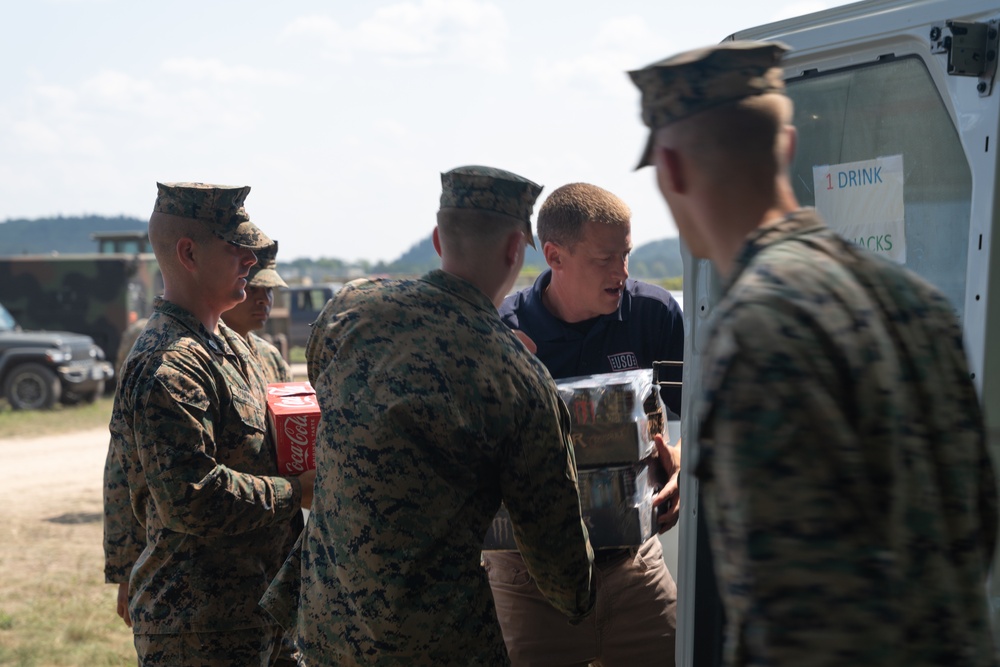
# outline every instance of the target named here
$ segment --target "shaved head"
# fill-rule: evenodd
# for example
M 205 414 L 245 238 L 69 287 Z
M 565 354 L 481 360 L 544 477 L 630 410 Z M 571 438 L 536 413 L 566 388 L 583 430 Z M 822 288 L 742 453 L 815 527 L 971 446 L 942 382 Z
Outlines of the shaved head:
M 792 122 L 793 102 L 785 95 L 772 93 L 749 97 L 705 111 L 662 128 L 656 134 L 656 144 L 681 151 L 705 173 L 713 178 L 719 184 L 750 180 L 755 185 L 770 186 L 778 173 L 788 168 L 785 158 L 786 133 L 782 130 Z
M 200 221 L 167 214 L 154 213 L 151 217 L 148 227 L 148 236 L 155 255 L 162 271 L 172 272 L 177 265 L 176 247 L 179 240 L 183 238 L 188 238 L 198 243 L 202 243 L 210 238 L 213 234 Z
M 443 253 L 456 257 L 467 255 L 480 255 L 484 252 L 494 252 L 500 245 L 504 237 L 515 231 L 525 231 L 525 225 L 523 221 L 510 216 L 489 211 L 475 209 L 443 208 L 437 214 L 439 235 Z

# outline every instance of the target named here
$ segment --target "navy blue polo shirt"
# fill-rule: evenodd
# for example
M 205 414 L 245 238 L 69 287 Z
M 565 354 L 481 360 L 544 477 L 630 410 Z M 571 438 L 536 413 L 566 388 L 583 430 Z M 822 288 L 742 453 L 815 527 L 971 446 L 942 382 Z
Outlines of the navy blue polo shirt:
M 551 280 L 551 269 L 547 269 L 538 277 L 533 285 L 507 297 L 500 307 L 501 318 L 510 328 L 524 331 L 537 345 L 537 355 L 555 379 L 627 370 L 651 368 L 654 361 L 683 360 L 683 316 L 680 306 L 667 290 L 654 285 L 629 279 L 626 283 L 618 310 L 581 325 L 565 323 L 549 312 L 543 304 L 542 293 Z M 663 387 L 660 394 L 669 409 L 680 416 L 681 389 Z M 671 368 L 662 379 L 681 382 L 681 367 Z

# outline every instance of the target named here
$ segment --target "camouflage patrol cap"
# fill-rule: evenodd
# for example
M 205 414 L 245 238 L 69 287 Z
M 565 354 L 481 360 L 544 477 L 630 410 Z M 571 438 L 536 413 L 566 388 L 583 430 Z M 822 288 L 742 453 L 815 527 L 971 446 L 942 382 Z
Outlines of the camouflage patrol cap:
M 534 248 L 531 219 L 534 204 L 543 187 L 511 172 L 496 168 L 481 166 L 463 166 L 441 174 L 442 190 L 440 201 L 440 209 L 453 208 L 474 209 L 499 213 L 523 221 L 526 227 L 528 243 Z
M 158 193 L 154 208 L 153 216 L 171 216 L 197 220 L 205 224 L 214 235 L 230 243 L 256 250 L 270 245 L 272 241 L 252 222 L 244 206 L 245 199 L 250 190 L 250 186 L 229 186 L 190 182 L 158 183 Z
M 271 245 L 259 250 L 254 250 L 258 262 L 250 268 L 247 278 L 247 286 L 260 287 L 289 287 L 276 271 L 276 257 L 279 243 L 275 240 Z
M 637 169 L 652 164 L 653 135 L 657 129 L 711 108 L 752 96 L 768 93 L 783 93 L 785 88 L 780 60 L 789 47 L 778 42 L 728 41 L 717 45 L 683 52 L 628 73 L 634 83 L 641 91 L 642 120 L 651 132 Z

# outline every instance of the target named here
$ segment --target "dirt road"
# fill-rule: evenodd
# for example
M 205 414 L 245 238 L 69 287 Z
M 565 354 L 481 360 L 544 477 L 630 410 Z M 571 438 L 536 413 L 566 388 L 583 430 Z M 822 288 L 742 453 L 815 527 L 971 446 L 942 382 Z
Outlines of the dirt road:
M 96 514 L 99 521 L 102 504 L 103 469 L 109 440 L 108 429 L 104 428 L 36 438 L 0 439 L 0 470 L 4 470 L 4 484 L 0 485 L 0 507 L 4 507 L 5 521 L 12 519 L 25 520 L 35 519 L 61 520 L 67 523 L 72 521 L 71 515 Z M 92 517 L 78 516 L 76 522 L 85 522 Z
M 130 632 L 115 614 L 116 586 L 104 584 L 102 500 L 103 470 L 109 438 L 106 427 L 53 436 L 0 439 L 0 469 L 4 472 L 0 493 L 0 572 L 10 575 L 0 578 L 0 664 L 28 664 L 49 665 L 136 664 Z

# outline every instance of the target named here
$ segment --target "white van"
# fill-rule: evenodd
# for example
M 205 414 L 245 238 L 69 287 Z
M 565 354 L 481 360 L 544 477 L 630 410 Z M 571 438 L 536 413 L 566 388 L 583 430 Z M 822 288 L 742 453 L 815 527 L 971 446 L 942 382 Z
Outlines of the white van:
M 1000 142 L 1000 91 L 994 85 L 998 53 L 999 4 L 994 0 L 870 0 L 738 32 L 728 39 L 780 41 L 792 47 L 784 62 L 788 94 L 794 101 L 799 144 L 791 180 L 801 205 L 817 207 L 830 225 L 844 236 L 915 271 L 945 292 L 962 323 L 971 368 L 984 408 L 992 451 L 997 455 L 1000 438 L 1000 263 L 1000 242 L 994 247 L 992 235 L 1000 220 L 996 199 Z M 678 665 L 719 665 L 722 613 L 716 602 L 704 536 L 698 528 L 697 482 L 686 473 L 679 540 L 679 574 Z M 684 434 L 686 462 L 695 459 L 694 400 L 699 394 L 699 361 L 720 285 L 708 262 L 694 260 L 685 252 L 684 298 L 686 324 Z M 1000 585 L 995 577 L 991 589 L 995 616 L 1000 600 Z

